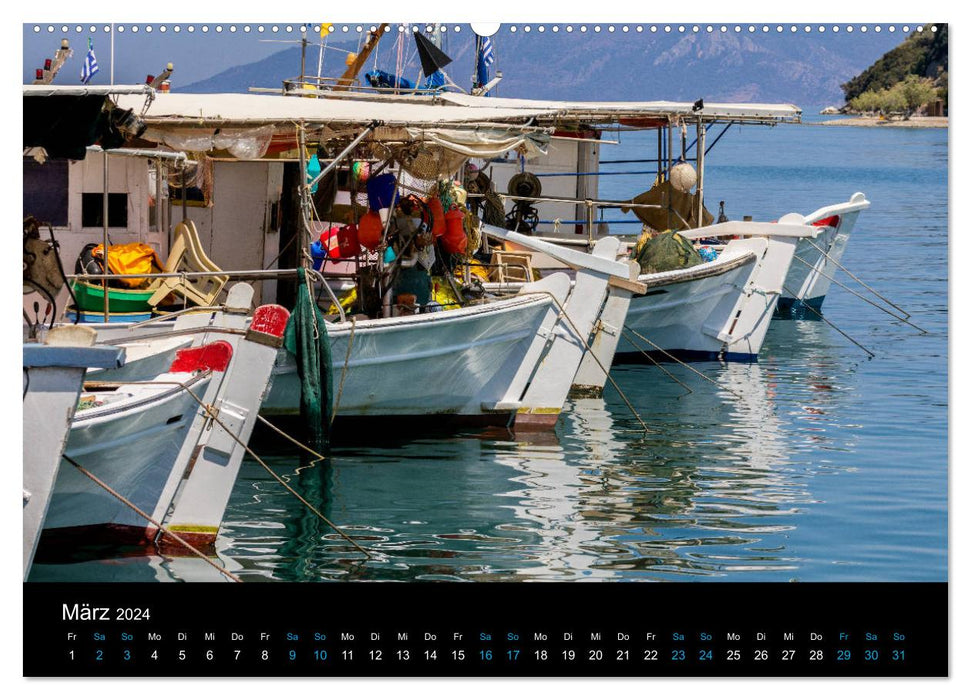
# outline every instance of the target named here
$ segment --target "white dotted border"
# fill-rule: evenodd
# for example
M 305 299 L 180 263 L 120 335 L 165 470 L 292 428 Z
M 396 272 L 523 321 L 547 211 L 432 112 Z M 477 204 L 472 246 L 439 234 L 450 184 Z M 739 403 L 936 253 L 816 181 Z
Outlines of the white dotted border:
M 642 33 L 646 31 L 653 33 L 729 33 L 802 33 L 806 34 L 844 31 L 850 33 L 857 31 L 865 33 L 871 30 L 878 33 L 884 30 L 893 33 L 897 31 L 897 25 L 781 25 L 585 25 L 541 25 L 509 25 L 504 28 L 511 33 L 552 32 L 581 33 Z M 321 32 L 321 25 L 285 25 L 187 24 L 131 25 L 119 24 L 114 27 L 116 32 L 177 33 L 185 32 L 192 34 L 197 31 L 203 34 L 213 33 L 301 33 L 306 31 Z M 34 33 L 46 32 L 75 33 L 109 33 L 112 29 L 110 24 L 94 25 L 44 25 L 36 24 L 31 27 Z M 329 25 L 330 33 L 362 33 L 365 29 L 365 25 Z M 905 33 L 910 33 L 912 29 L 922 33 L 927 28 L 932 32 L 938 31 L 937 25 L 901 25 L 900 30 Z M 461 33 L 462 25 L 425 25 L 426 32 L 437 28 L 443 32 Z M 371 25 L 366 28 L 372 32 L 377 31 L 377 25 Z M 399 24 L 396 29 L 400 34 L 407 29 Z M 410 25 L 413 32 L 419 31 L 419 25 Z M 391 25 L 385 25 L 385 32 L 393 31 Z

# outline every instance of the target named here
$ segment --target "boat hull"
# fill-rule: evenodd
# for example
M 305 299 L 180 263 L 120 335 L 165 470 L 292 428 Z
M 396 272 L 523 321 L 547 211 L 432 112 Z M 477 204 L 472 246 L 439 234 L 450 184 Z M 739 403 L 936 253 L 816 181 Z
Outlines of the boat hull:
M 437 416 L 482 424 L 508 424 L 513 411 L 489 409 L 503 400 L 552 302 L 545 296 L 529 295 L 478 307 L 407 317 L 377 320 L 359 324 L 341 323 L 328 328 L 332 356 L 331 377 L 338 417 L 349 419 L 385 416 L 403 417 Z M 272 387 L 261 411 L 266 415 L 283 416 L 299 414 L 300 386 L 295 359 L 282 350 L 273 373 Z
M 836 225 L 825 225 L 823 230 L 815 240 L 802 240 L 797 247 L 776 312 L 776 317 L 798 319 L 819 319 L 819 311 L 837 272 L 860 212 L 869 207 L 869 203 L 861 193 L 857 193 L 847 202 L 826 207 L 804 217 L 805 224 L 822 224 L 837 216 Z
M 80 411 L 75 418 L 64 453 L 146 514 L 151 514 L 159 508 L 159 499 L 173 469 L 178 469 L 176 460 L 196 413 L 197 403 L 191 395 L 177 386 L 170 386 L 138 399 L 91 410 L 89 416 Z M 114 545 L 148 542 L 157 534 L 156 528 L 143 517 L 109 493 L 69 463 L 62 460 L 56 478 L 41 545 L 42 550 L 64 538 L 76 543 L 82 534 L 86 543 L 97 544 L 101 539 Z M 180 377 L 197 397 L 203 395 L 211 375 L 203 374 L 192 377 Z M 167 381 L 181 375 L 163 375 L 159 381 Z
M 713 329 L 715 319 L 720 320 L 730 314 L 757 266 L 755 255 L 740 257 L 738 265 L 717 267 L 717 262 L 698 266 L 695 278 L 663 284 L 653 283 L 647 294 L 634 296 L 627 314 L 626 327 L 650 341 L 645 341 L 632 333 L 623 333 L 617 349 L 615 363 L 643 362 L 645 352 L 653 359 L 664 358 L 669 354 L 679 358 L 693 360 L 710 359 L 721 356 L 727 360 L 754 361 L 759 348 L 751 346 L 744 350 L 726 351 L 725 343 Z M 641 276 L 640 281 L 658 279 L 656 275 Z M 703 274 L 705 266 L 711 270 L 711 274 Z
M 23 552 L 24 578 L 29 575 L 40 533 L 46 519 L 56 476 L 77 404 L 87 366 L 112 367 L 124 362 L 124 352 L 118 348 L 82 347 L 56 347 L 24 344 L 23 448 Z

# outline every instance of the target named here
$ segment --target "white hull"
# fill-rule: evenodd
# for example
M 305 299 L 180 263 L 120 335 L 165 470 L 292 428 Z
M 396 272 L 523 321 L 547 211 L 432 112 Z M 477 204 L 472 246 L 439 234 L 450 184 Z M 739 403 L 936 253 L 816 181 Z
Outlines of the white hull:
M 24 578 L 28 577 L 39 536 L 47 515 L 55 479 L 77 404 L 87 365 L 97 363 L 103 366 L 114 366 L 125 360 L 123 352 L 114 348 L 24 346 L 23 447 L 23 550 Z
M 807 226 L 835 217 L 840 217 L 836 226 L 827 225 L 817 239 L 812 241 L 815 247 L 807 240 L 801 241 L 796 251 L 794 260 L 785 281 L 785 290 L 779 306 L 789 308 L 797 301 L 819 309 L 831 285 L 831 280 L 839 270 L 838 265 L 846 249 L 848 241 L 860 212 L 870 206 L 863 193 L 857 193 L 847 202 L 822 208 L 803 218 Z
M 408 416 L 425 415 L 484 416 L 494 414 L 489 408 L 503 401 L 551 305 L 547 295 L 525 295 L 508 300 L 451 311 L 359 322 L 352 328 L 351 321 L 328 326 L 332 357 L 331 379 L 339 417 Z M 270 415 L 299 414 L 300 386 L 293 357 L 281 350 L 263 413 Z M 510 411 L 500 411 L 500 422 L 509 420 Z M 352 351 L 344 369 L 350 343 Z
M 628 331 L 622 334 L 617 351 L 623 360 L 644 352 L 655 352 L 662 350 L 677 354 L 715 356 L 725 351 L 726 343 L 718 337 L 726 322 L 732 317 L 750 279 L 758 267 L 758 253 L 745 249 L 734 250 L 727 248 L 718 260 L 675 273 L 685 273 L 691 271 L 692 275 L 665 273 L 639 276 L 639 280 L 649 285 L 648 295 L 634 297 L 629 308 L 626 324 Z M 647 339 L 649 344 L 629 331 L 633 331 Z
M 176 459 L 195 416 L 197 402 L 179 386 L 122 385 L 116 391 L 131 397 L 115 403 L 79 411 L 74 420 L 65 453 L 148 515 L 157 509 L 163 489 L 173 470 L 178 468 Z M 67 529 L 90 528 L 109 528 L 120 534 L 127 533 L 134 539 L 151 535 L 149 522 L 99 486 L 68 462 L 62 461 L 57 477 L 45 528 L 45 536 L 56 537 Z M 182 382 L 200 398 L 212 377 L 210 373 L 195 375 L 176 373 L 158 376 L 160 382 Z

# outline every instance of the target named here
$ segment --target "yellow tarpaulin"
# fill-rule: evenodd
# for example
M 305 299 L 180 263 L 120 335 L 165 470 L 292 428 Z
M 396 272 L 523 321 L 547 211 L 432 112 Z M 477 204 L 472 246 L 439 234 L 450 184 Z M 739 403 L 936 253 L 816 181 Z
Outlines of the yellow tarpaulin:
M 108 246 L 108 269 L 111 274 L 147 274 L 163 271 L 163 264 L 152 247 L 144 243 L 129 243 L 125 244 L 112 245 Z M 143 286 L 147 280 L 143 278 L 127 278 L 119 281 L 125 286 L 135 288 Z M 92 250 L 92 256 L 103 259 L 103 246 L 99 245 Z

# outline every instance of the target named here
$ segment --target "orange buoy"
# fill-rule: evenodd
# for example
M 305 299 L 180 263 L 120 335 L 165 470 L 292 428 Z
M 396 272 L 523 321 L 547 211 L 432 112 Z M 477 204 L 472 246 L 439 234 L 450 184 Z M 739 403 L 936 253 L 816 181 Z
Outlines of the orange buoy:
M 452 209 L 445 215 L 446 231 L 441 238 L 442 249 L 446 252 L 456 254 L 465 252 L 467 245 L 467 237 L 464 228 L 465 213 L 460 209 Z
M 432 219 L 430 226 L 433 235 L 437 238 L 445 234 L 446 230 L 446 217 L 443 206 L 440 199 L 436 196 L 430 196 L 427 203 Z
M 361 218 L 358 226 L 357 235 L 359 244 L 369 250 L 375 250 L 381 243 L 383 235 L 383 228 L 380 215 L 375 211 L 368 210 Z

